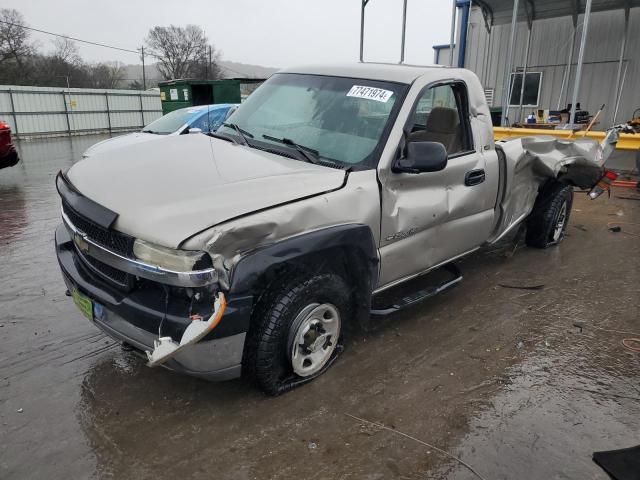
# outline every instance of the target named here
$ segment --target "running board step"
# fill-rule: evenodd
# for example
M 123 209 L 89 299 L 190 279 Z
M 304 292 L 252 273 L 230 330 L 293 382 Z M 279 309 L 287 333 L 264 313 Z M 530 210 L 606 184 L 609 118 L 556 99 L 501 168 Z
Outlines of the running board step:
M 436 285 L 429 285 L 411 293 L 404 293 L 397 299 L 388 306 L 380 306 L 376 305 L 376 300 L 373 301 L 374 308 L 369 312 L 374 316 L 385 316 L 397 312 L 443 292 L 451 288 L 461 281 L 463 277 L 458 267 L 454 263 L 444 265 L 433 272 L 439 271 L 449 273 L 448 278 L 442 280 Z M 425 274 L 422 278 L 428 278 L 429 274 Z

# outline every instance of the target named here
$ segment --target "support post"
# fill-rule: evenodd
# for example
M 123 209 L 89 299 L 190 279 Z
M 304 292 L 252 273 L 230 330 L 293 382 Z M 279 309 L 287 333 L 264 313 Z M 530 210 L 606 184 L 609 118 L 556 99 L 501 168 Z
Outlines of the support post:
M 569 121 L 570 124 L 575 124 L 576 109 L 582 73 L 583 62 L 589 23 L 592 3 L 592 0 L 586 0 L 585 12 L 584 14 L 583 27 L 576 71 L 576 76 L 572 96 L 572 106 Z
M 368 0 L 361 0 L 361 18 L 360 41 L 360 54 L 359 56 L 360 62 L 363 62 L 363 53 L 364 41 L 365 9 L 366 5 L 368 2 Z
M 11 108 L 11 112 L 13 117 L 14 123 L 14 131 L 15 137 L 19 139 L 19 131 L 15 106 L 13 92 L 11 88 L 9 88 L 9 92 Z
M 407 6 L 407 0 L 404 0 L 403 5 L 402 29 L 401 48 L 400 64 L 404 63 L 405 47 L 406 26 Z
M 630 11 L 628 5 L 624 11 L 625 16 L 625 20 L 623 36 L 622 40 L 621 45 L 620 55 L 618 64 L 616 80 L 616 90 L 615 103 L 616 107 L 613 120 L 613 123 L 616 124 L 616 119 L 618 111 L 618 108 L 622 93 L 622 86 L 621 82 L 624 59 L 626 52 L 629 22 L 629 17 Z
M 620 94 L 617 99 L 615 106 L 613 123 L 616 124 L 616 119 L 618 114 L 620 101 L 622 97 L 622 92 L 624 88 L 627 71 L 629 64 L 627 63 L 624 67 L 624 73 L 623 71 L 620 87 Z
M 144 90 L 146 90 L 146 83 L 145 64 L 145 59 L 144 46 L 142 46 L 141 49 L 142 69 L 143 91 Z
M 204 60 L 205 68 L 205 77 L 204 77 L 207 81 L 209 78 L 209 65 L 207 62 L 207 49 L 205 46 L 205 53 L 204 51 L 205 56 Z
M 65 92 L 63 89 L 62 93 L 61 91 L 65 108 L 65 112 L 66 120 L 68 135 L 71 136 L 71 131 L 69 115 L 69 111 L 67 101 L 67 95 L 66 97 Z M 70 100 L 70 93 L 69 95 L 69 102 Z
M 518 118 L 521 123 L 523 120 L 523 99 L 525 87 L 527 70 L 528 66 L 528 62 L 530 49 L 530 44 L 532 27 L 529 23 L 528 28 L 525 52 L 524 65 L 522 75 L 519 102 Z
M 456 12 L 457 14 L 457 0 L 452 0 L 452 12 L 451 23 L 450 42 L 449 55 L 450 57 L 449 62 L 449 66 L 453 66 L 455 38 Z
M 558 99 L 557 106 L 557 110 L 560 110 L 562 105 L 566 103 L 566 96 L 563 103 L 563 98 L 568 92 L 567 84 L 568 84 L 570 76 L 571 66 L 573 59 L 574 49 L 577 32 L 577 24 L 574 22 L 571 44 L 569 51 L 569 55 L 566 67 L 563 76 L 560 93 Z
M 212 65 L 212 49 L 210 44 L 208 47 L 208 73 L 212 76 L 213 76 Z M 209 79 L 209 75 L 207 78 Z
M 465 68 L 466 49 L 469 29 L 472 25 L 469 21 L 469 17 L 471 5 L 471 0 L 464 1 L 460 1 L 458 4 L 462 10 L 460 34 L 458 44 L 458 49 L 457 66 L 460 68 Z
M 140 113 L 141 115 L 141 128 L 144 128 L 145 124 L 144 117 L 144 113 L 142 96 L 142 92 L 139 92 Z
M 108 128 L 110 133 L 112 133 L 112 127 L 110 115 L 109 96 L 107 91 L 105 91 L 106 110 L 108 122 Z
M 490 64 L 493 51 L 493 43 L 492 29 L 488 29 L 488 37 L 486 50 L 486 54 L 483 62 L 482 75 L 481 81 L 485 86 L 488 82 L 488 78 L 490 70 Z
M 511 89 L 511 75 L 513 67 L 513 58 L 515 49 L 516 33 L 517 19 L 519 0 L 514 0 L 509 44 L 508 49 L 508 57 L 505 70 L 502 100 L 502 117 L 501 122 L 502 126 L 508 126 L 508 118 Z

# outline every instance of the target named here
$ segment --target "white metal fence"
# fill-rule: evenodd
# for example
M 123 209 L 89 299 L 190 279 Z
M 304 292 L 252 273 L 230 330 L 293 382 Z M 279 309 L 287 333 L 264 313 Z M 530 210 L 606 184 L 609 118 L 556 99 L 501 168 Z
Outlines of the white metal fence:
M 17 137 L 25 137 L 115 131 L 138 129 L 156 119 L 162 115 L 159 92 L 150 91 L 83 89 L 75 88 L 67 89 L 44 87 L 20 86 L 10 86 L 0 85 L 0 120 L 7 122 Z

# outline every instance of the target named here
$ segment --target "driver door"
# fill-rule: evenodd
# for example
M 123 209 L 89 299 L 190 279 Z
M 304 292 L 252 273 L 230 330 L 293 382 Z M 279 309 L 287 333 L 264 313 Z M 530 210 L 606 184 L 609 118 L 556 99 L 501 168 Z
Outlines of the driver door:
M 389 173 L 381 185 L 382 207 L 380 251 L 381 263 L 379 288 L 384 288 L 409 278 L 476 248 L 489 238 L 494 218 L 494 209 L 498 187 L 498 166 L 494 151 L 484 151 L 481 147 L 475 148 L 468 103 L 467 88 L 463 82 L 452 82 L 425 86 L 420 92 L 405 126 L 405 142 L 418 141 L 435 141 L 443 144 L 448 154 L 448 163 L 442 171 L 416 174 L 406 173 Z

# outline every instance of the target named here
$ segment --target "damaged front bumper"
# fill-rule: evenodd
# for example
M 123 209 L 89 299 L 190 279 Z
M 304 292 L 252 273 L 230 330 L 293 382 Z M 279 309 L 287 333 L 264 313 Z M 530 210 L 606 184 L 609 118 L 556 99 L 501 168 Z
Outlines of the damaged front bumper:
M 160 337 L 154 341 L 154 347 L 152 351 L 147 350 L 148 366 L 153 367 L 163 364 L 176 356 L 189 347 L 195 344 L 214 329 L 220 321 L 226 308 L 226 299 L 223 293 L 219 292 L 215 301 L 214 311 L 206 322 L 203 318 L 194 318 L 184 331 L 179 342 L 176 342 L 172 337 L 168 336 Z
M 68 232 L 64 225 L 60 225 L 55 234 L 56 252 L 66 285 L 70 292 L 77 291 L 90 300 L 93 306 L 92 323 L 113 338 L 132 346 L 136 352 L 148 360 L 150 366 L 160 365 L 174 371 L 211 380 L 225 380 L 239 377 L 246 333 L 248 326 L 253 299 L 249 297 L 231 297 L 227 299 L 220 295 L 216 298 L 212 297 L 207 300 L 213 306 L 212 311 L 202 312 L 207 320 L 193 319 L 188 304 L 180 299 L 173 300 L 165 307 L 163 286 L 150 281 L 142 288 L 129 292 L 124 292 L 108 284 L 93 274 L 80 257 Z M 163 335 L 160 339 L 158 333 L 161 322 Z

